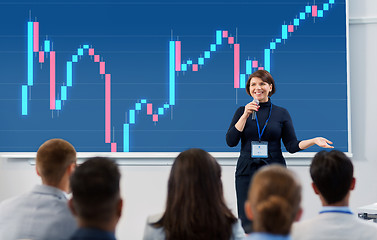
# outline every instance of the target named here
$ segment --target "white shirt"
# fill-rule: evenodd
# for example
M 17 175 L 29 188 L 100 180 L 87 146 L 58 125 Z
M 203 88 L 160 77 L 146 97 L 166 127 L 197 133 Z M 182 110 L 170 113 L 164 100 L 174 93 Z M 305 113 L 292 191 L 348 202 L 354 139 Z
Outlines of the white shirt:
M 143 240 L 165 240 L 165 233 L 163 228 L 156 228 L 152 226 L 151 227 L 151 223 L 157 222 L 162 216 L 162 214 L 156 214 L 158 215 L 153 215 L 148 217 L 145 228 L 144 233 Z M 242 227 L 240 220 L 237 221 L 237 222 L 232 225 L 232 235 L 230 239 L 231 240 L 241 240 L 245 239 L 245 233 Z
M 352 214 L 348 207 L 327 207 L 322 209 L 319 215 L 311 219 L 299 222 L 293 224 L 291 234 L 293 240 L 365 240 L 370 240 L 377 239 L 377 223 L 369 222 L 365 220 L 359 219 L 356 215 Z

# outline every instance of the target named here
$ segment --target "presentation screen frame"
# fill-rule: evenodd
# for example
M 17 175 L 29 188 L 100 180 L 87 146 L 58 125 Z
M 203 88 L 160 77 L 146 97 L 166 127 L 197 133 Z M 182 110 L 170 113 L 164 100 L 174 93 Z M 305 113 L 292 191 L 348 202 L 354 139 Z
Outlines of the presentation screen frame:
M 185 149 L 184 147 L 180 146 L 178 151 L 153 151 L 153 148 L 149 151 L 134 151 L 130 150 L 130 152 L 116 152 L 94 151 L 81 151 L 80 148 L 78 150 L 80 158 L 84 158 L 96 155 L 109 156 L 113 158 L 136 159 L 169 159 L 173 158 L 178 155 L 179 151 L 181 151 Z M 210 44 L 210 49 L 207 50 L 202 47 L 203 51 L 199 54 L 195 54 L 200 57 L 196 59 L 198 63 L 188 63 L 184 57 L 184 46 L 187 42 L 184 35 L 183 36 L 175 35 L 179 30 L 175 29 L 171 33 L 173 40 L 170 40 L 170 44 L 174 41 L 174 47 L 166 46 L 166 58 L 164 61 L 171 64 L 171 61 L 175 61 L 175 67 L 177 59 L 176 61 L 177 54 L 173 55 L 175 59 L 171 60 L 171 53 L 169 56 L 168 52 L 172 50 L 172 49 L 177 50 L 177 43 L 182 44 L 182 60 L 181 67 L 186 64 L 186 68 L 192 68 L 192 72 L 199 71 L 206 71 L 201 69 L 200 62 L 202 58 L 207 62 L 206 56 L 207 52 L 214 55 L 217 53 L 216 50 L 212 51 L 212 45 L 216 45 L 215 48 L 221 46 L 217 42 L 218 27 L 217 26 L 213 32 L 215 36 L 215 42 L 212 44 Z M 347 107 L 346 111 L 347 119 L 346 123 L 347 127 L 347 132 L 346 151 L 344 151 L 348 156 L 352 156 L 351 131 L 351 120 L 350 97 L 350 85 L 349 62 L 349 17 L 348 0 L 344 1 L 345 5 L 345 24 L 346 56 L 346 94 L 346 102 Z M 173 99 L 171 90 L 167 90 L 168 97 L 167 98 L 166 103 L 160 104 L 162 106 L 159 108 L 153 106 L 153 113 L 147 114 L 151 118 L 146 121 L 154 121 L 154 117 L 163 118 L 163 114 L 159 114 L 160 109 L 165 112 L 166 115 L 171 115 L 172 119 L 173 113 L 178 115 L 173 117 L 180 118 L 178 110 L 179 106 L 176 106 L 175 99 Z M 43 50 L 46 55 L 47 50 L 46 46 L 42 46 L 42 32 L 45 33 L 52 28 L 45 30 L 43 24 L 47 23 L 47 19 L 42 15 L 37 17 L 38 10 L 32 10 L 39 7 L 35 5 L 31 5 L 29 15 L 29 24 L 38 22 L 40 28 L 39 30 L 41 34 L 40 45 L 40 49 L 33 53 L 35 59 L 38 51 L 40 52 Z M 0 156 L 8 158 L 34 158 L 36 149 L 38 148 L 34 147 L 35 150 L 29 151 L 19 151 L 15 150 L 10 152 L 5 150 L 4 149 L 0 151 Z M 229 151 L 214 151 L 214 148 L 210 147 L 202 147 L 210 152 L 217 158 L 221 158 L 225 159 L 230 158 L 237 158 L 239 154 L 239 150 L 235 150 L 229 147 Z M 289 159 L 306 158 L 310 158 L 314 156 L 315 152 L 319 150 L 318 148 L 314 148 L 313 150 L 309 149 L 308 151 L 296 153 L 297 154 L 292 155 L 288 153 L 284 152 L 284 156 Z M 121 130 L 112 128 L 114 126 L 110 126 L 106 131 L 109 132 L 104 134 L 105 141 L 109 144 L 109 149 L 113 147 L 113 143 L 115 143 L 113 135 L 115 135 L 114 132 Z M 131 115 L 138 111 L 136 104 L 132 112 L 127 109 L 125 116 L 125 122 L 131 127 L 132 122 L 138 117 L 131 118 Z M 37 63 L 34 65 L 38 66 L 40 65 L 42 70 L 35 70 L 35 72 L 39 71 L 39 76 L 34 76 L 35 80 L 38 77 L 48 77 L 48 71 L 42 71 L 48 69 L 46 64 L 42 68 L 42 64 Z M 51 106 L 51 102 L 54 102 L 54 104 L 60 104 L 64 105 L 63 96 L 58 96 L 60 93 L 60 89 L 57 94 L 54 101 L 50 101 L 50 108 Z M 25 76 L 29 73 L 25 70 L 25 74 L 24 79 L 17 80 L 19 85 L 23 84 L 23 86 L 27 85 L 26 83 L 29 76 Z M 227 112 L 231 114 L 227 118 L 227 124 L 229 124 L 233 113 L 237 107 L 235 106 L 229 110 L 229 107 Z M 183 76 L 184 74 L 182 69 L 174 71 L 175 78 L 178 76 L 183 78 L 188 76 Z M 245 98 L 237 95 L 241 91 L 236 90 L 236 101 L 245 102 Z M 102 58 L 108 58 L 113 53 L 104 51 L 104 53 L 100 52 Z M 51 44 L 50 52 L 56 48 L 56 54 L 58 57 L 59 52 L 57 44 L 55 45 Z M 173 84 L 171 80 L 171 73 L 166 69 L 166 74 L 169 79 L 169 86 L 171 89 L 171 84 Z M 51 36 L 46 36 L 44 41 L 49 40 L 54 41 L 54 33 L 51 32 Z M 88 45 L 89 47 L 85 49 L 85 45 L 80 45 L 80 47 L 75 50 L 84 49 L 84 51 L 90 50 L 92 45 Z M 104 73 L 102 77 L 105 83 L 110 74 Z M 225 144 L 225 135 L 228 125 L 221 134 L 223 135 L 223 141 Z M 199 147 L 201 146 L 187 144 L 187 148 L 192 147 Z M 73 81 L 75 81 L 75 74 L 77 75 L 76 77 L 80 76 L 79 72 L 73 74 Z M 242 79 L 242 71 L 244 72 L 248 70 L 240 68 L 240 72 L 237 74 L 241 74 Z M 174 94 L 178 95 L 180 90 L 176 87 Z M 108 121 L 105 116 L 103 120 L 106 129 L 107 128 L 106 121 Z M 223 35 L 222 41 L 229 41 L 229 35 L 226 39 Z M 143 104 L 144 99 L 140 98 L 137 103 Z M 20 91 L 19 97 L 17 100 L 21 100 L 23 92 Z M 65 62 L 57 57 L 56 59 L 57 63 L 60 61 L 60 63 Z M 27 45 L 26 40 L 24 46 L 25 48 L 25 53 L 27 53 Z M 117 106 L 114 100 L 112 100 L 112 107 Z M 283 25 L 289 26 L 290 24 L 295 25 L 292 23 L 285 23 L 284 21 Z M 111 68 L 111 64 L 106 65 L 106 70 Z M 25 91 L 30 94 L 30 90 L 31 86 L 26 86 L 29 90 Z M 45 55 L 45 61 L 52 57 Z M 241 31 L 241 28 L 235 28 L 235 31 Z M 100 58 L 98 62 L 106 62 Z M 210 56 L 208 62 L 211 63 L 212 59 Z M 196 3 L 195 0 L 191 7 L 195 6 Z M 58 83 L 57 79 L 56 88 L 59 89 Z M 4 102 L 6 99 L 0 99 L 0 102 Z M 118 148 L 121 148 L 121 143 L 118 143 Z M 234 41 L 237 42 L 236 37 L 237 35 L 234 36 Z M 264 69 L 268 69 L 268 66 L 264 65 Z M 149 103 L 149 98 L 145 103 L 146 105 Z M 166 121 L 165 125 L 169 125 L 169 121 Z M 14 6 L 16 9 L 17 5 L 17 0 Z M 75 55 L 81 57 L 79 52 Z M 47 3 L 45 3 L 49 6 L 56 7 Z M 226 30 L 221 30 L 222 35 Z M 59 36 L 58 31 L 56 31 L 55 34 Z M 242 33 L 238 36 L 242 39 Z M 76 62 L 73 58 L 70 62 Z M 21 105 L 19 111 L 23 111 Z M 59 105 L 55 105 L 54 108 L 56 109 Z M 286 18 L 291 18 L 296 16 L 290 16 Z M 232 46 L 235 49 L 235 45 L 234 42 Z M 192 74 L 188 71 L 186 75 Z M 149 109 L 147 110 L 147 106 L 145 106 L 145 110 L 149 111 Z M 27 33 L 27 26 L 24 31 Z M 28 62 L 27 58 L 23 63 Z M 104 105 L 105 110 L 106 108 L 106 101 Z M 106 89 L 104 98 L 106 99 Z M 153 128 L 153 126 L 147 129 L 149 130 Z M 60 70 L 57 66 L 56 71 Z M 58 115 L 61 113 L 55 113 L 51 115 L 57 114 Z M 337 148 L 336 141 L 334 146 Z M 114 6 L 123 6 L 117 4 Z M 10 40 L 12 37 L 10 34 L 9 36 Z M 150 93 L 150 90 L 147 90 L 147 93 Z M 60 97 L 60 103 L 57 99 Z M 99 69 L 101 73 L 101 66 L 100 66 Z M 72 2 L 68 2 L 68 4 L 72 4 Z M 233 52 L 233 48 L 229 49 Z M 234 54 L 230 51 L 230 55 Z M 95 60 L 94 53 L 93 58 L 96 63 Z M 241 55 L 241 61 L 245 61 L 243 60 Z M 264 61 L 260 58 L 260 62 Z M 44 141 L 40 140 L 40 144 Z M 168 107 L 163 107 L 168 104 Z M 38 61 L 34 59 L 33 62 Z M 167 4 L 171 4 L 168 1 Z M 64 49 L 63 51 L 69 51 Z M 271 59 L 271 65 L 273 62 Z M 23 66 L 26 68 L 29 66 Z M 148 81 L 147 84 L 151 84 Z M 240 85 L 238 88 L 242 88 Z M 176 101 L 179 101 L 178 97 Z M 200 129 L 196 130 L 200 132 Z M 317 135 L 311 135 L 314 137 Z M 122 146 L 124 148 L 124 142 Z M 80 110 L 75 109 L 79 112 Z M 295 121 L 294 115 L 293 120 Z M 223 3 L 226 5 L 228 3 Z M 26 21 L 24 25 L 26 26 Z M 26 33 L 25 39 L 27 37 Z M 91 55 L 89 51 L 88 54 Z M 209 72 L 205 74 L 210 74 Z M 63 105 L 59 107 L 64 107 Z M 171 112 L 168 111 L 171 109 Z M 103 65 L 103 69 L 105 68 Z M 202 67 L 203 69 L 206 67 Z M 111 77 L 113 78 L 113 74 Z M 34 96 L 34 92 L 32 96 Z M 198 68 L 195 70 L 193 69 Z M 192 61 L 195 62 L 195 60 Z M 266 64 L 266 62 L 263 63 Z M 180 71 L 180 73 L 177 72 Z M 177 107 L 177 109 L 174 108 Z

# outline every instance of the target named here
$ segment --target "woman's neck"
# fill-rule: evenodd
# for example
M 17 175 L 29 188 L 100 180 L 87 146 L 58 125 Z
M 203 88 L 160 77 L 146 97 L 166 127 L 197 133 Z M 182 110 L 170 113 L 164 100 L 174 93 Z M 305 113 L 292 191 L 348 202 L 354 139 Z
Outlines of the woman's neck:
M 269 98 L 265 99 L 263 99 L 258 102 L 262 103 L 265 103 L 269 101 Z

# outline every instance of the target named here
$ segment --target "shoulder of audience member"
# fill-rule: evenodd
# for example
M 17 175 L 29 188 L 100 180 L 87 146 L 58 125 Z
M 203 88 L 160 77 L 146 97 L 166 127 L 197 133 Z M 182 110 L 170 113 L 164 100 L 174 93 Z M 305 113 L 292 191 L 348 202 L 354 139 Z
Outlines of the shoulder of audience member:
M 164 213 L 157 213 L 159 214 L 149 215 L 147 218 L 147 223 L 150 224 L 156 223 L 158 221 L 162 218 L 163 214 Z

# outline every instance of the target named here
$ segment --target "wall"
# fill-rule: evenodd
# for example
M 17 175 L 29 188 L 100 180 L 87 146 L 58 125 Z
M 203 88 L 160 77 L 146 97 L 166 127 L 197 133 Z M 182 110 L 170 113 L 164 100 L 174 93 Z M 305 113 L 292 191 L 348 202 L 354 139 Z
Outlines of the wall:
M 357 178 L 357 183 L 356 188 L 351 197 L 351 206 L 353 208 L 374 202 L 377 202 L 377 187 L 374 183 L 374 174 L 377 167 L 377 142 L 375 138 L 377 134 L 377 127 L 375 126 L 377 118 L 377 110 L 375 106 L 375 90 L 377 86 L 375 79 L 377 72 L 376 64 L 377 62 L 377 48 L 374 40 L 377 36 L 377 2 L 372 0 L 352 1 L 349 2 L 350 10 L 350 57 L 351 95 L 352 139 L 354 157 L 353 158 L 355 165 L 355 174 Z
M 353 158 L 357 183 L 356 187 L 351 196 L 351 209 L 357 212 L 357 208 L 377 201 L 377 187 L 375 183 L 375 174 L 377 167 L 377 142 L 375 138 L 377 134 L 377 109 L 375 105 L 375 89 L 377 89 L 377 82 L 375 78 L 377 74 L 377 48 L 376 44 L 377 32 L 377 0 L 351 0 L 349 4 L 350 8 L 350 49 L 351 106 Z M 160 212 L 164 209 L 167 179 L 170 169 L 170 165 L 165 166 L 121 166 L 122 178 L 122 195 L 125 201 L 125 206 L 122 218 L 117 231 L 118 239 L 141 239 L 145 222 L 147 215 Z M 36 175 L 33 167 L 26 159 L 9 159 L 0 157 L 0 201 L 11 196 L 27 191 L 40 181 Z M 320 208 L 320 202 L 311 189 L 308 167 L 295 164 L 299 160 L 307 161 L 307 159 L 288 159 L 288 163 L 301 179 L 304 187 L 303 197 L 304 219 L 314 216 Z M 234 183 L 234 159 L 221 160 L 223 167 L 223 182 L 226 199 L 230 207 L 236 212 L 236 205 Z

